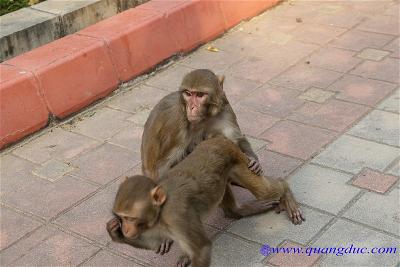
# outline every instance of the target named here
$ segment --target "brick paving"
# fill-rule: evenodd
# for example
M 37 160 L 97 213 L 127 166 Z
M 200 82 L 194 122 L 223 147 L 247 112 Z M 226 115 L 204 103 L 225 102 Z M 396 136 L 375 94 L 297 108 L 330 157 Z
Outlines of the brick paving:
M 285 214 L 268 213 L 235 221 L 226 219 L 219 210 L 207 220 L 207 233 L 214 239 L 212 266 L 394 266 L 400 264 L 400 219 L 399 178 L 400 173 L 399 110 L 399 1 L 288 1 L 238 26 L 233 30 L 155 73 L 124 87 L 112 96 L 65 122 L 47 129 L 1 153 L 1 240 L 0 264 L 6 266 L 172 266 L 180 252 L 176 244 L 170 253 L 163 256 L 111 242 L 105 230 L 105 222 L 112 217 L 111 206 L 118 185 L 124 176 L 140 172 L 140 142 L 144 123 L 150 110 L 161 97 L 176 89 L 183 75 L 194 68 L 209 68 L 226 76 L 225 91 L 238 116 L 239 123 L 256 151 L 267 174 L 287 179 L 300 203 L 307 219 L 301 226 L 292 225 Z M 259 250 L 263 244 L 284 247 L 349 247 L 397 247 L 397 254 L 346 254 L 340 257 L 333 254 L 306 255 L 286 254 L 262 255 Z M 240 202 L 251 198 L 248 192 L 234 188 Z M 219 53 L 205 50 L 210 45 L 219 48 Z

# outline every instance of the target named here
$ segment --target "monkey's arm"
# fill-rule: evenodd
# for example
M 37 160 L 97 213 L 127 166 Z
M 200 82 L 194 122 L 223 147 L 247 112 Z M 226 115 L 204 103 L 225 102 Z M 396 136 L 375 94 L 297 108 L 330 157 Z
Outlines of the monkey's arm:
M 163 238 L 160 236 L 156 238 L 148 238 L 150 237 L 144 238 L 140 237 L 134 240 L 128 239 L 124 237 L 121 230 L 120 221 L 119 217 L 115 217 L 107 222 L 106 228 L 111 238 L 114 242 L 127 244 L 137 248 L 143 249 L 147 249 L 152 250 L 159 254 L 163 255 L 169 251 L 173 241 L 167 238 Z
M 251 171 L 258 175 L 262 175 L 263 173 L 263 171 L 260 163 L 258 157 L 252 149 L 250 144 L 246 138 L 247 137 L 242 136 L 242 137 L 238 139 L 237 143 L 243 153 L 246 154 L 249 159 L 249 163 L 248 166 Z

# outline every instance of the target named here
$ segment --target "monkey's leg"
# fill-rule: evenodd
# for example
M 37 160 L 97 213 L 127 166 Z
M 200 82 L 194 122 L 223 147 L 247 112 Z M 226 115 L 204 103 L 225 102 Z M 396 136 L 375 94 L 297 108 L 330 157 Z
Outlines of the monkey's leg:
M 264 199 L 246 202 L 240 208 L 237 204 L 235 200 L 234 195 L 229 184 L 227 185 L 223 199 L 220 205 L 222 208 L 226 217 L 232 218 L 239 219 L 243 217 L 259 214 L 267 211 L 278 206 L 279 200 L 268 199 Z
M 286 210 L 291 220 L 295 224 L 301 224 L 305 219 L 291 191 L 287 182 L 282 179 L 274 179 L 267 177 L 260 176 L 256 175 L 250 171 L 245 163 L 239 163 L 233 167 L 229 174 L 230 179 L 234 182 L 249 190 L 257 199 L 275 200 L 279 200 L 280 202 L 278 211 L 282 210 Z

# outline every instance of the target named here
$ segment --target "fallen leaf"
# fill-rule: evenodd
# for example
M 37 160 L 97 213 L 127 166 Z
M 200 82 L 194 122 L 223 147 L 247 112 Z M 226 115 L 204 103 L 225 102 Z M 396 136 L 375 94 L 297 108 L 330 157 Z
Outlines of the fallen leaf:
M 210 46 L 206 48 L 208 51 L 215 52 L 219 52 L 219 49 L 213 46 Z

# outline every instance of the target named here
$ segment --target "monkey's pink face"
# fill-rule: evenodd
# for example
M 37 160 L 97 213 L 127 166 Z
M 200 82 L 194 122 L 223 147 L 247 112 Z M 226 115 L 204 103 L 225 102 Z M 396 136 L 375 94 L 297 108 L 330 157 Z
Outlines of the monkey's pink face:
M 193 123 L 197 123 L 201 121 L 205 116 L 206 109 L 206 105 L 208 101 L 209 97 L 207 93 L 188 89 L 183 91 L 183 97 L 185 101 L 186 105 L 187 119 L 188 117 L 189 122 Z

